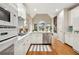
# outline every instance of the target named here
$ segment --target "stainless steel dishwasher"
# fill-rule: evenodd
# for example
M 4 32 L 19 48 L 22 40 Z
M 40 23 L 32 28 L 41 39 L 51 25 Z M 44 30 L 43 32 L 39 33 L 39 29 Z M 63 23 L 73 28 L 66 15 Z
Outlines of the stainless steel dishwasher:
M 53 33 L 43 33 L 43 44 L 51 44 L 52 34 Z

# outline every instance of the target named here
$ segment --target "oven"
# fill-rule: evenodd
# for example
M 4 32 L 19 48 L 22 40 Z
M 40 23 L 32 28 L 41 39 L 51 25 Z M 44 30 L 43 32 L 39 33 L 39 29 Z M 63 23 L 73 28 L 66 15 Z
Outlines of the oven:
M 0 42 L 2 42 L 10 39 L 17 36 L 17 31 L 16 26 L 4 25 L 0 25 Z

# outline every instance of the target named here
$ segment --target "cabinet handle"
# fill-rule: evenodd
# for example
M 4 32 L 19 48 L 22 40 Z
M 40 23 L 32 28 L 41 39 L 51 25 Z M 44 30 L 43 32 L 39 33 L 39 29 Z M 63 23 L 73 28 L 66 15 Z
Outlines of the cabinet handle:
M 0 33 L 0 35 L 7 35 L 9 33 L 6 32 L 2 32 L 4 33 Z

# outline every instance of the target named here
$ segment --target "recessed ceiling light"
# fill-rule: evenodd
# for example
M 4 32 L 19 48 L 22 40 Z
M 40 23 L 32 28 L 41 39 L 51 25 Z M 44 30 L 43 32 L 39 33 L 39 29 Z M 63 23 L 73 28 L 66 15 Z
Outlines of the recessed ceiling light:
M 56 11 L 59 11 L 59 9 L 56 9 Z
M 34 10 L 35 11 L 37 11 L 36 7 Z

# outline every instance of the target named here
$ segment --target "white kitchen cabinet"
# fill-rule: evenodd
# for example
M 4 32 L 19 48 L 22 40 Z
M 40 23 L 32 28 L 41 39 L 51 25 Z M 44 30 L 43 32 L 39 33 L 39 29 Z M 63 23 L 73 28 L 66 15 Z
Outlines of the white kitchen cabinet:
M 14 49 L 14 54 L 17 55 L 23 55 L 24 53 L 24 41 L 22 40 L 15 42 Z
M 65 43 L 69 44 L 70 45 L 69 39 L 70 41 L 69 34 L 65 34 Z
M 73 26 L 74 31 L 75 30 L 79 30 L 79 6 L 76 7 L 69 12 L 70 16 L 70 22 L 69 22 L 71 26 Z
M 28 45 L 28 42 L 21 42 L 20 44 L 16 43 L 19 45 L 15 45 L 15 55 L 25 55 L 27 52 L 30 46 L 30 42 Z M 27 44 L 26 45 L 26 43 L 27 43 Z
M 31 39 L 30 35 L 29 35 L 25 37 L 15 43 L 15 53 L 13 54 L 18 55 L 25 55 L 27 52 L 31 44 L 31 40 L 29 39 Z
M 24 43 L 25 55 L 27 53 L 29 48 L 31 44 L 31 36 L 29 36 L 25 38 Z
M 34 33 L 32 33 L 31 36 L 31 43 L 34 44 L 38 44 L 42 43 L 42 37 L 43 39 L 42 34 L 43 33 L 36 32 Z
M 7 48 L 13 44 L 14 44 L 15 40 L 17 40 L 17 37 L 13 37 L 15 38 L 12 38 L 8 40 L 1 42 L 0 43 L 0 52 Z
M 77 33 L 76 35 L 75 33 L 74 38 L 73 45 L 74 43 L 73 47 L 75 50 L 79 52 L 79 35 Z
M 76 7 L 69 11 L 69 14 L 70 16 L 69 16 L 70 19 L 69 19 L 70 21 L 69 21 L 70 26 L 73 26 L 73 30 L 75 32 L 75 31 L 79 31 L 79 6 Z M 67 42 L 68 44 L 70 44 L 73 48 L 74 49 L 79 52 L 79 34 L 75 33 L 69 35 L 69 43 Z M 68 41 L 68 40 L 67 41 Z
M 73 47 L 74 43 L 73 45 L 74 39 L 74 34 L 70 34 L 69 38 L 70 36 L 70 40 L 69 41 L 71 46 Z
M 79 35 L 77 34 L 73 34 L 75 33 L 71 34 L 67 33 L 66 35 L 65 33 L 65 43 L 66 43 L 71 46 L 74 47 L 72 48 L 78 52 L 79 52 Z
M 65 43 L 66 43 L 71 46 L 73 47 L 74 35 L 75 34 L 70 33 L 66 33 L 65 36 Z

